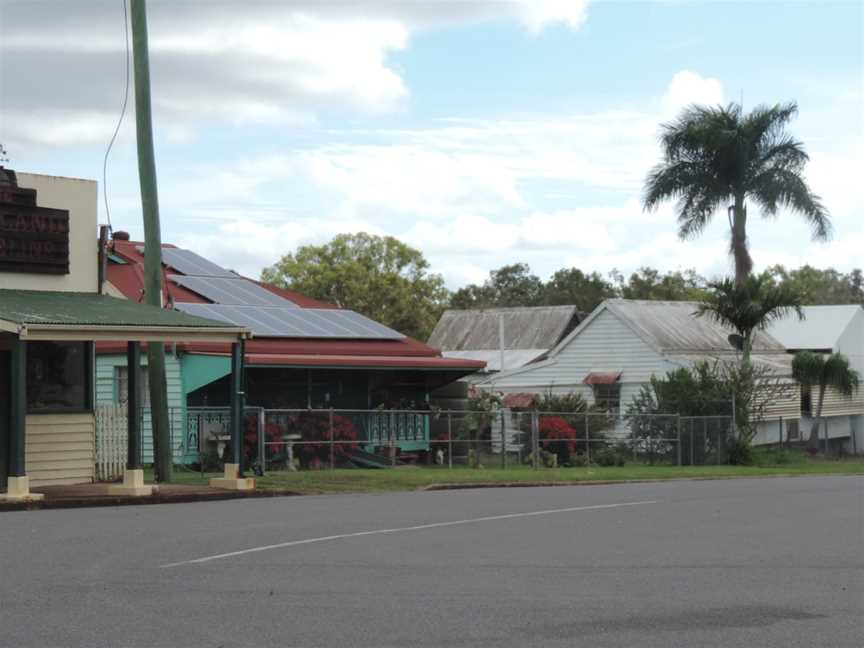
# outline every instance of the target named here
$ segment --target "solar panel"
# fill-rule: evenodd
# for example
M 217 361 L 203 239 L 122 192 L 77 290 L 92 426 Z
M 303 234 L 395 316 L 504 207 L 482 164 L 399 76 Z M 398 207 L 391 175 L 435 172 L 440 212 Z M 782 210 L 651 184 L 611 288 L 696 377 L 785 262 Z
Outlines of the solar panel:
M 218 304 L 229 305 L 268 306 L 288 308 L 300 308 L 295 304 L 251 281 L 241 278 L 207 277 L 176 275 L 170 275 L 169 279 L 182 286 L 189 289 Z
M 162 260 L 163 264 L 176 270 L 184 275 L 192 276 L 236 278 L 237 274 L 227 270 L 191 251 L 178 248 L 162 248 Z M 143 254 L 144 246 L 138 246 L 137 250 Z
M 400 333 L 353 311 L 330 309 L 303 309 L 295 307 L 266 307 L 243 305 L 175 303 L 176 309 L 189 314 L 222 321 L 249 328 L 256 337 L 319 338 L 342 339 L 401 339 L 405 337 Z

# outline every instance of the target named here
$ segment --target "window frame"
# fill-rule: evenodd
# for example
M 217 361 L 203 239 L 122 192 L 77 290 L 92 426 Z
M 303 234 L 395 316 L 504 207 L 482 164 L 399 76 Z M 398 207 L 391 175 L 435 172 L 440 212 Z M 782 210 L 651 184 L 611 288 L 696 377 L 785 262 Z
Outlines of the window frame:
M 30 402 L 29 394 L 26 395 L 26 415 L 32 415 L 36 416 L 45 415 L 70 414 L 93 414 L 95 402 L 94 386 L 95 344 L 91 342 L 69 341 L 51 341 L 27 342 L 26 363 L 29 380 L 29 364 L 33 345 L 44 344 L 67 345 L 81 344 L 84 350 L 83 357 L 84 365 L 83 369 L 84 375 L 84 407 L 55 407 L 33 408 Z
M 614 383 L 600 383 L 591 385 L 594 401 L 594 405 L 598 407 L 605 407 L 605 411 L 618 415 L 621 410 L 621 382 L 616 380 Z M 597 393 L 604 390 L 612 391 L 613 389 L 616 391 L 615 404 L 614 408 L 607 406 L 611 400 L 608 395 L 602 397 Z

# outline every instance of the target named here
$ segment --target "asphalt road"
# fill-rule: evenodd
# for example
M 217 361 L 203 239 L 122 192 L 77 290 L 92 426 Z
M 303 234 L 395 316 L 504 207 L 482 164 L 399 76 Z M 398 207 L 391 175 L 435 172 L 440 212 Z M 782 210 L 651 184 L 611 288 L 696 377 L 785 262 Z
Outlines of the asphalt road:
M 853 477 L 807 477 L 606 486 L 506 489 L 262 499 L 135 507 L 0 513 L 0 646 L 268 646 L 339 647 L 538 646 L 827 647 L 864 645 L 864 479 Z

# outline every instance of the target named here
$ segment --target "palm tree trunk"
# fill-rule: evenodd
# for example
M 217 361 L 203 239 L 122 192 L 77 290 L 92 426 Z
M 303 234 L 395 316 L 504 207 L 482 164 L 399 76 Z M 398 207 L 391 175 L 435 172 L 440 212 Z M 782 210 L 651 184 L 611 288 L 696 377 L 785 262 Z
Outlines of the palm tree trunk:
M 733 211 L 730 250 L 735 260 L 735 282 L 740 287 L 752 269 L 752 261 L 748 249 L 746 230 L 746 221 L 747 217 L 743 194 L 736 196 Z
M 814 422 L 811 428 L 811 432 L 807 447 L 818 448 L 819 438 L 819 431 L 826 387 L 825 385 L 820 385 L 819 396 L 815 413 L 814 414 Z

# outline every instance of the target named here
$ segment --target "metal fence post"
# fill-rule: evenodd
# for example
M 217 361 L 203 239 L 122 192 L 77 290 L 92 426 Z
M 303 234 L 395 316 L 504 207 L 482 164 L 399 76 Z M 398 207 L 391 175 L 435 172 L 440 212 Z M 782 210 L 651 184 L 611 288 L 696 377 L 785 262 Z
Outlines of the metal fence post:
M 677 416 L 677 449 L 676 451 L 677 465 L 680 466 L 682 465 L 682 451 L 681 444 L 682 446 L 681 423 L 681 417 L 679 413 Z
M 531 434 L 530 438 L 531 446 L 531 451 L 532 467 L 535 471 L 539 469 L 539 420 L 539 416 L 537 410 L 532 410 L 530 413 L 530 426 Z
M 334 416 L 333 409 L 332 406 L 329 410 L 329 465 L 330 469 L 333 470 L 335 466 L 334 465 Z
M 500 420 L 501 420 L 500 429 L 501 447 L 502 459 L 501 463 L 503 469 L 507 467 L 506 452 L 506 441 L 505 418 L 505 414 L 503 410 L 499 410 Z
M 586 439 L 586 454 L 585 452 L 586 459 L 586 463 L 590 463 L 590 416 L 586 411 L 585 417 Z
M 265 471 L 266 451 L 265 444 L 266 422 L 266 412 L 264 408 L 260 406 L 258 414 L 258 428 L 259 462 L 259 469 L 262 477 Z
M 782 450 L 783 446 L 783 418 L 781 415 L 779 418 L 779 446 Z
M 694 433 L 695 425 L 693 424 L 693 420 L 691 417 L 690 422 L 690 465 L 693 466 L 695 465 L 695 438 Z
M 452 439 L 452 411 L 448 410 L 447 418 L 448 450 L 448 468 L 452 469 L 453 466 L 452 461 L 453 454 Z

